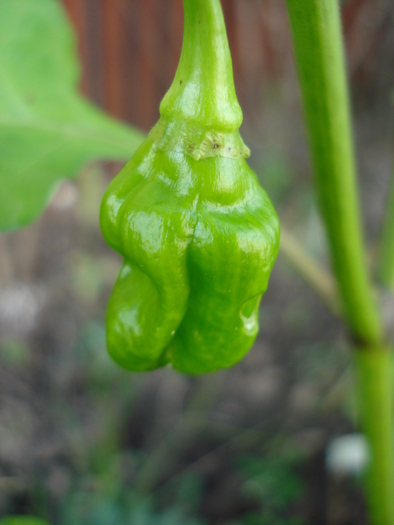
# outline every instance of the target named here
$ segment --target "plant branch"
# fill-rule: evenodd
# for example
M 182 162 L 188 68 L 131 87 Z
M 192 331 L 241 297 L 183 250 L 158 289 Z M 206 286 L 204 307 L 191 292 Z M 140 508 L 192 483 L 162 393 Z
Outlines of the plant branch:
M 368 275 L 360 222 L 350 117 L 338 2 L 337 0 L 286 0 L 292 33 L 296 60 L 313 163 L 319 206 L 327 232 L 333 269 L 336 278 L 346 320 L 355 338 L 365 346 L 379 345 L 383 338 L 383 328 Z
M 313 289 L 335 316 L 341 316 L 341 311 L 340 302 L 335 282 L 331 274 L 323 268 L 306 252 L 302 246 L 292 235 L 281 226 L 280 251 L 286 258 L 293 267 Z
M 9 250 L 7 245 L 5 236 L 0 233 L 0 289 L 11 279 L 13 271 L 13 267 L 12 262 L 10 258 Z

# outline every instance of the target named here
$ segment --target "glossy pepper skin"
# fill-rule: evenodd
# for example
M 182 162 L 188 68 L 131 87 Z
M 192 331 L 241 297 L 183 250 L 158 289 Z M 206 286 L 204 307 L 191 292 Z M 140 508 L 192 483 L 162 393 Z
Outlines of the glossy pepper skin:
M 109 186 L 104 196 L 101 209 L 101 227 L 107 243 L 124 256 L 124 263 L 110 299 L 107 314 L 107 343 L 109 352 L 117 363 L 129 370 L 145 371 L 169 364 L 183 373 L 198 374 L 232 366 L 248 352 L 258 332 L 258 307 L 278 251 L 279 223 L 272 205 L 245 160 L 249 153 L 238 132 L 243 117 L 235 93 L 229 49 L 219 0 L 184 0 L 185 19 L 184 40 L 180 62 L 173 84 L 160 105 L 161 118 L 134 156 Z

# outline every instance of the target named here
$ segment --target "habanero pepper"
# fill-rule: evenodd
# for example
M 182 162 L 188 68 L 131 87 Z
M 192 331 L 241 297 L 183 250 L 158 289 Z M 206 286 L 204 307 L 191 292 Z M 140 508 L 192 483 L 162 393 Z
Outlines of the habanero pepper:
M 137 152 L 110 184 L 103 198 L 100 216 L 101 227 L 107 243 L 124 257 L 124 263 L 109 301 L 107 316 L 107 342 L 109 353 L 120 366 L 133 371 L 151 370 L 169 364 L 183 373 L 198 374 L 229 367 L 243 358 L 252 345 L 258 332 L 258 308 L 278 251 L 279 241 L 279 221 L 271 203 L 244 159 L 250 155 L 238 131 L 242 120 L 242 112 L 236 98 L 230 54 L 220 0 L 184 0 L 184 38 L 180 62 L 172 85 L 160 105 L 160 119 Z

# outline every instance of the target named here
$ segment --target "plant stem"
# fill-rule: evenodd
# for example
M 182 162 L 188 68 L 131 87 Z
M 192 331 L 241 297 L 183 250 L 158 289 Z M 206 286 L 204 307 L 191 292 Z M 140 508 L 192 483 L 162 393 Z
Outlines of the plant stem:
M 361 423 L 365 435 L 368 441 L 370 450 L 370 459 L 366 474 L 367 502 L 372 525 L 394 525 L 394 463 L 393 454 L 394 432 L 393 422 L 392 355 L 388 348 L 371 348 L 355 351 L 355 365 Z
M 331 274 L 323 269 L 304 249 L 285 228 L 281 225 L 280 250 L 283 255 L 320 297 L 335 316 L 341 315 L 341 308 L 339 298 L 337 293 L 336 284 L 333 279 Z
M 381 236 L 380 245 L 380 250 L 378 268 L 378 277 L 382 284 L 388 288 L 394 291 L 394 177 L 393 177 L 387 208 L 387 213 Z
M 231 58 L 220 0 L 184 0 L 184 35 L 180 60 L 173 83 L 160 104 L 160 115 L 169 120 L 175 119 L 187 121 L 195 125 L 230 132 L 238 130 L 242 122 L 242 112 L 236 96 Z
M 354 337 L 364 345 L 369 346 L 380 345 L 383 337 L 382 323 L 374 299 L 368 276 L 360 222 L 348 98 L 338 0 L 286 0 L 292 33 L 295 53 L 314 169 L 318 200 L 328 236 L 333 269 L 337 279 L 339 291 L 342 300 L 344 313 Z
M 231 58 L 220 0 L 184 0 L 184 35 L 180 60 L 173 83 L 160 104 L 160 119 L 150 134 L 157 148 L 165 150 L 180 151 L 198 160 L 203 158 L 219 156 L 233 158 L 250 156 L 250 151 L 244 143 L 239 133 L 239 128 L 242 122 L 243 116 L 236 96 Z
M 354 337 L 361 343 L 362 349 L 355 353 L 355 361 L 358 380 L 362 428 L 370 444 L 371 457 L 366 480 L 367 497 L 372 525 L 394 525 L 394 489 L 392 371 L 390 351 L 383 348 L 383 324 L 374 300 L 372 286 L 369 279 L 361 231 L 348 97 L 343 50 L 338 0 L 286 0 L 293 37 L 295 53 L 315 175 L 318 201 L 327 232 L 333 268 L 336 277 L 346 319 Z
M 5 236 L 0 233 L 0 290 L 5 284 L 11 280 L 13 272 L 13 266 Z

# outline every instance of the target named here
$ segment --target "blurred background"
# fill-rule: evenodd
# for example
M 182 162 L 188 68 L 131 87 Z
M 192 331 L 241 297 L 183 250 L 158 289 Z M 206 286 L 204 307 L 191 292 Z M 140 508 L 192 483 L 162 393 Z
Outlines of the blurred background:
M 359 480 L 364 458 L 362 442 L 356 434 L 357 411 L 353 394 L 351 359 L 343 327 L 292 267 L 280 253 L 260 309 L 260 333 L 250 354 L 232 370 L 194 378 L 165 369 L 146 374 L 129 374 L 112 363 L 105 350 L 105 307 L 122 259 L 104 244 L 97 220 L 102 193 L 121 165 L 103 163 L 87 166 L 76 180 L 62 183 L 47 211 L 32 226 L 0 238 L 0 516 L 16 513 L 40 515 L 56 525 L 153 525 L 368 524 Z M 284 1 L 274 0 L 223 0 L 238 96 L 244 112 L 243 136 L 252 151 L 250 162 L 278 211 L 284 229 L 327 269 L 328 265 L 324 233 L 316 208 Z M 76 31 L 83 73 L 80 89 L 85 96 L 117 118 L 147 132 L 158 118 L 159 102 L 170 85 L 178 63 L 182 39 L 182 0 L 64 0 L 64 8 Z M 394 79 L 394 6 L 392 0 L 348 0 L 342 7 L 360 181 L 360 195 L 371 269 L 392 170 Z M 350 436 L 350 455 L 340 438 Z

